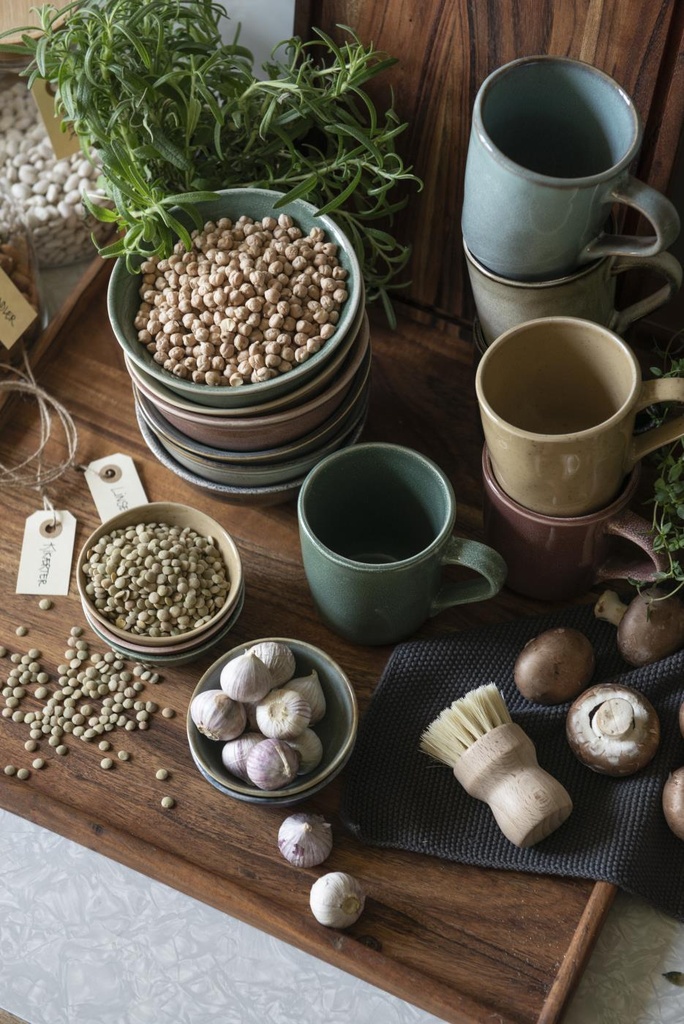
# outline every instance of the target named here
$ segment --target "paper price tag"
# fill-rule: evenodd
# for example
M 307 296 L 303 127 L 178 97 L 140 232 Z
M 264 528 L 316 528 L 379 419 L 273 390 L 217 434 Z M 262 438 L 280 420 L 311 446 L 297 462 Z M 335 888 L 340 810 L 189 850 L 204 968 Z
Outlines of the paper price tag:
M 41 510 L 30 515 L 26 521 L 16 589 L 16 593 L 64 596 L 68 595 L 77 520 L 72 514 L 64 510 L 51 511 Z
M 11 349 L 18 340 L 37 317 L 37 312 L 15 285 L 6 272 L 0 269 L 0 341 L 7 349 Z
M 149 503 L 131 457 L 121 454 L 116 454 L 92 462 L 87 466 L 85 476 L 99 515 L 103 522 L 127 509 Z
M 63 119 L 56 113 L 55 104 L 55 93 L 51 83 L 36 79 L 31 89 L 32 94 L 37 106 L 54 152 L 55 158 L 60 160 L 81 152 L 81 147 L 78 137 L 70 126 L 63 128 Z

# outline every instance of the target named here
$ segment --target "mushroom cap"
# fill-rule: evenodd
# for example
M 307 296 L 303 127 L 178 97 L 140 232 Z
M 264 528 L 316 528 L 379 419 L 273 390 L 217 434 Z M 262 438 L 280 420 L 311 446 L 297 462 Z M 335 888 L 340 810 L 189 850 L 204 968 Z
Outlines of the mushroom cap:
M 635 666 L 641 666 L 650 664 L 674 653 L 684 646 L 684 604 L 675 596 L 668 596 L 663 592 L 652 589 L 639 594 L 631 601 L 618 626 L 617 641 L 620 652 L 625 661 Z
M 679 839 L 684 840 L 684 766 L 671 773 L 666 781 L 662 795 L 663 812 L 668 825 L 672 831 Z
M 577 698 L 570 708 L 566 720 L 566 735 L 570 747 L 577 758 L 594 771 L 613 776 L 623 776 L 632 774 L 647 765 L 655 755 L 660 739 L 660 725 L 657 713 L 646 697 L 637 691 L 623 685 L 607 683 L 589 688 Z
M 558 704 L 572 700 L 590 683 L 595 667 L 595 658 L 592 644 L 581 631 L 571 628 L 560 627 L 550 629 L 529 640 L 518 656 L 514 668 L 514 680 L 521 694 L 528 699 L 537 703 L 548 705 Z

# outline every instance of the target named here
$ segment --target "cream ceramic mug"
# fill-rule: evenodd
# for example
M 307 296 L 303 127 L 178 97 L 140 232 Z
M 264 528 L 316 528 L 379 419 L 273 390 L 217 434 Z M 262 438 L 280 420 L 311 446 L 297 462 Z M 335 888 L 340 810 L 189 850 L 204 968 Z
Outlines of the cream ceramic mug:
M 536 318 L 552 316 L 572 316 L 601 323 L 620 334 L 632 323 L 659 308 L 673 297 L 682 285 L 682 266 L 671 253 L 665 252 L 650 256 L 627 256 L 605 257 L 581 268 L 574 273 L 550 280 L 520 281 L 501 277 L 491 272 L 475 258 L 464 241 L 464 250 L 471 288 L 484 341 L 487 346 L 507 329 Z M 650 294 L 620 309 L 615 307 L 615 296 L 618 277 L 623 274 L 636 271 L 659 276 L 665 283 Z
M 639 364 L 630 347 L 612 330 L 587 320 L 568 317 L 546 317 L 521 324 L 505 332 L 486 349 L 476 372 L 476 390 L 479 409 L 494 476 L 505 493 L 524 508 L 551 516 L 582 516 L 606 506 L 616 498 L 628 473 L 643 456 L 684 436 L 684 416 L 678 416 L 642 434 L 633 435 L 636 413 L 658 402 L 684 402 L 684 378 L 662 378 L 642 382 Z

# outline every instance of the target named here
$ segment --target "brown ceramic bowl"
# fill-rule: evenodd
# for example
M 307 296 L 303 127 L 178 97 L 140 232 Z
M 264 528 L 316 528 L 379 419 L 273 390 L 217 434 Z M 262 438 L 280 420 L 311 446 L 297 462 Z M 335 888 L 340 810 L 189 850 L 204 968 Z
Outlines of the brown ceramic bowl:
M 289 391 L 266 401 L 254 402 L 237 407 L 222 407 L 218 404 L 204 403 L 200 404 L 171 390 L 124 353 L 124 358 L 127 369 L 134 383 L 174 408 L 187 413 L 215 418 L 232 418 L 237 419 L 268 415 L 301 405 L 323 392 L 345 364 L 357 340 L 366 315 L 365 306 L 361 306 L 348 333 L 335 352 L 314 377 L 306 379 Z
M 230 617 L 240 597 L 244 584 L 241 559 L 234 541 L 230 535 L 218 522 L 199 510 L 174 502 L 157 502 L 131 508 L 106 521 L 90 535 L 81 549 L 77 561 L 76 576 L 79 593 L 84 610 L 90 620 L 101 624 L 107 632 L 119 640 L 120 644 L 130 643 L 148 649 L 166 649 L 174 646 L 203 641 Z M 212 536 L 227 568 L 230 586 L 222 607 L 202 625 L 174 636 L 153 637 L 128 631 L 117 626 L 97 607 L 86 591 L 87 578 L 84 572 L 84 567 L 93 546 L 103 537 L 118 529 L 153 522 L 161 522 L 182 527 L 189 526 L 202 536 Z
M 163 399 L 136 374 L 133 379 L 138 389 L 165 420 L 188 438 L 211 448 L 234 452 L 262 451 L 281 447 L 312 432 L 328 419 L 343 402 L 351 387 L 370 345 L 369 319 L 364 315 L 361 327 L 339 372 L 322 392 L 302 404 L 261 416 L 237 417 L 208 415 L 204 412 L 182 410 Z

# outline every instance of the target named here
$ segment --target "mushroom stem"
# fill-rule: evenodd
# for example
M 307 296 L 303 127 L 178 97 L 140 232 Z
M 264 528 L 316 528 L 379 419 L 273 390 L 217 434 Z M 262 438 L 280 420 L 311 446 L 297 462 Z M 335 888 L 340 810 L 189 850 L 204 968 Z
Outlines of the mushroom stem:
M 619 625 L 627 609 L 628 605 L 623 602 L 617 593 L 611 590 L 606 590 L 600 595 L 594 608 L 594 613 L 597 618 L 610 622 L 615 626 Z
M 624 698 L 616 697 L 605 701 L 597 708 L 592 720 L 592 728 L 597 734 L 608 737 L 619 738 L 625 737 L 634 727 L 634 716 L 631 703 Z

